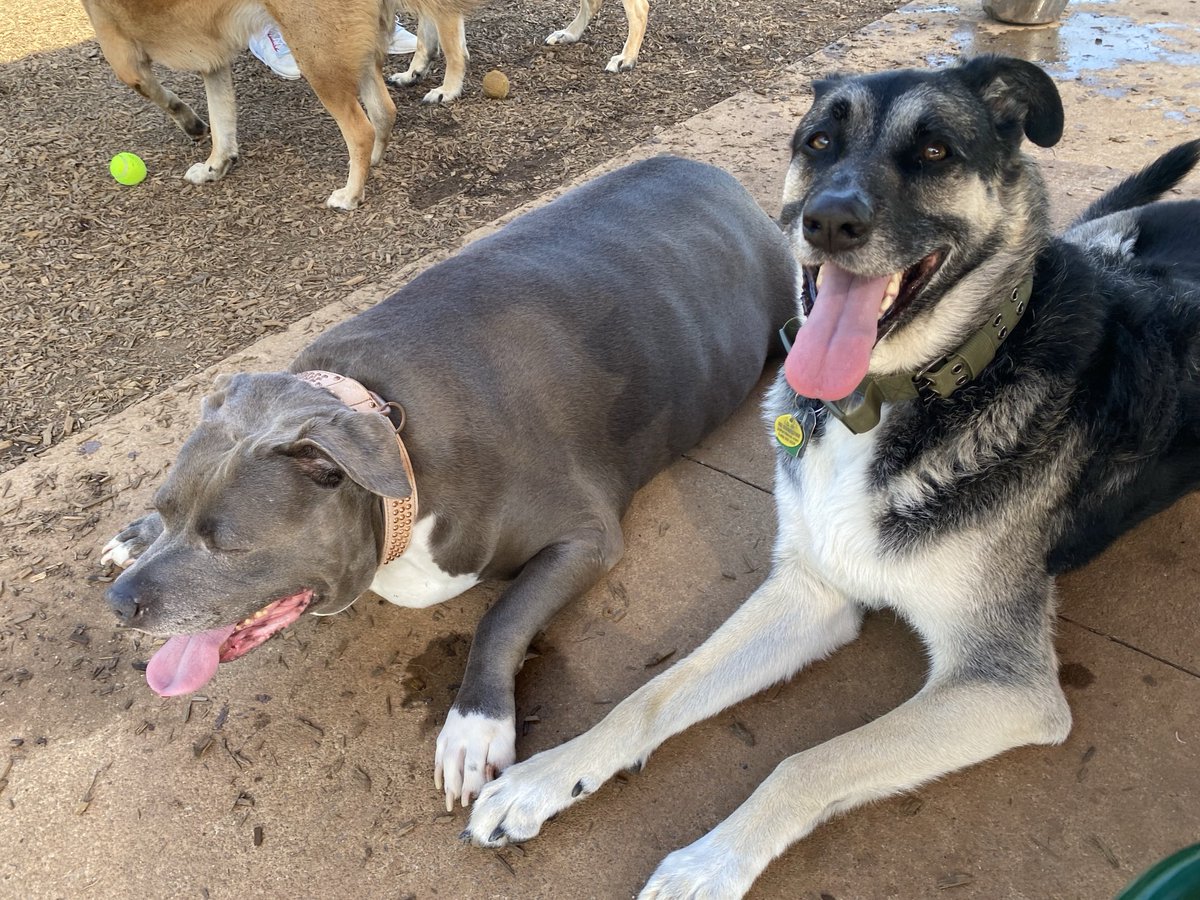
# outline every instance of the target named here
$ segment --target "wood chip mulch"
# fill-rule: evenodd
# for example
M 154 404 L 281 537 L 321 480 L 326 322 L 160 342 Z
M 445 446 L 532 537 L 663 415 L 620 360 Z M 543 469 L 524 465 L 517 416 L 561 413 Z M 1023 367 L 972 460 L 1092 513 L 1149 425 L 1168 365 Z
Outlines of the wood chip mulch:
M 368 183 L 367 204 L 352 215 L 324 209 L 323 199 L 344 181 L 346 156 L 337 128 L 304 82 L 279 81 L 247 53 L 235 65 L 241 163 L 224 181 L 198 189 L 181 181 L 186 167 L 206 155 L 152 107 L 118 82 L 92 40 L 29 55 L 0 67 L 0 360 L 0 472 L 78 431 L 424 255 L 674 124 L 737 92 L 770 84 L 782 68 L 895 8 L 893 0 L 662 0 L 654 4 L 638 68 L 623 75 L 606 74 L 602 67 L 625 39 L 621 4 L 606 6 L 579 45 L 550 48 L 542 40 L 574 14 L 566 2 L 496 2 L 467 24 L 471 61 L 465 98 L 450 107 L 430 108 L 418 103 L 428 85 L 393 90 L 399 112 L 393 144 Z M 144 157 L 150 174 L 142 185 L 122 188 L 108 176 L 108 159 L 126 149 Z M 205 115 L 203 88 L 197 75 L 162 71 L 163 81 Z M 508 73 L 513 91 L 504 102 L 482 98 L 478 81 L 492 67 Z M 69 0 L 48 0 L 47 13 L 80 14 Z M 406 57 L 393 57 L 391 71 L 404 67 Z

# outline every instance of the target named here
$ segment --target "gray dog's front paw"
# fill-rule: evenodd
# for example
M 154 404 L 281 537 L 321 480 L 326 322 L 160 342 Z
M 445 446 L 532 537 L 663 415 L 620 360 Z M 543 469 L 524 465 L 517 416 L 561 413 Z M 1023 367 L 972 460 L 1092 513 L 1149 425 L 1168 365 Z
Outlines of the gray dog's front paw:
M 164 528 L 158 513 L 151 513 L 134 521 L 108 542 L 103 549 L 100 559 L 101 565 L 113 564 L 121 568 L 128 568 L 157 538 Z
M 444 789 L 447 811 L 452 811 L 454 803 L 461 798 L 464 808 L 469 805 L 473 797 L 478 797 L 484 785 L 515 762 L 515 719 L 511 716 L 495 718 L 474 712 L 463 714 L 452 708 L 436 743 L 434 784 L 439 790 Z

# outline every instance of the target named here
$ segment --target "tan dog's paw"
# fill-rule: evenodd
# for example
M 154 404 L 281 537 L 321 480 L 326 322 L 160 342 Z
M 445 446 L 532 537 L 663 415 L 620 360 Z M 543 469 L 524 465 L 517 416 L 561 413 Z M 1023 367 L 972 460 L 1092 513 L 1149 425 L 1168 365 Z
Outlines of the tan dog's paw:
M 627 58 L 623 53 L 613 55 L 605 67 L 605 71 L 612 73 L 623 72 L 632 70 L 636 64 L 637 58 L 636 54 Z
M 448 104 L 459 98 L 462 92 L 462 87 L 455 89 L 443 85 L 428 92 L 422 99 L 422 103 L 429 104 Z
M 192 184 L 199 185 L 214 182 L 225 176 L 237 160 L 236 156 L 221 160 L 206 160 L 192 165 L 183 176 L 185 180 Z
M 363 197 L 362 193 L 356 193 L 347 188 L 343 187 L 336 190 L 330 195 L 325 204 L 327 207 L 345 210 L 347 211 L 356 209 L 362 201 Z

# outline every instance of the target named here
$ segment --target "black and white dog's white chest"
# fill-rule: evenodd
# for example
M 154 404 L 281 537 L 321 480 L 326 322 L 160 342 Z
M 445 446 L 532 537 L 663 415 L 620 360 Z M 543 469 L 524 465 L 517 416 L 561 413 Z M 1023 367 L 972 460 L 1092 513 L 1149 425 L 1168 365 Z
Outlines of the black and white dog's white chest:
M 818 413 L 817 425 L 803 452 L 794 458 L 779 449 L 776 470 L 776 494 L 781 539 L 829 583 L 866 606 L 891 606 L 907 612 L 932 603 L 954 603 L 963 574 L 976 568 L 977 548 L 989 543 L 992 537 L 967 524 L 932 532 L 924 526 L 930 507 L 944 488 L 927 466 L 917 466 L 885 476 L 880 457 L 889 435 L 888 419 L 900 411 L 884 406 L 879 427 L 857 435 L 827 414 Z M 768 406 L 770 420 L 792 409 L 807 409 L 802 398 L 797 405 L 778 385 Z

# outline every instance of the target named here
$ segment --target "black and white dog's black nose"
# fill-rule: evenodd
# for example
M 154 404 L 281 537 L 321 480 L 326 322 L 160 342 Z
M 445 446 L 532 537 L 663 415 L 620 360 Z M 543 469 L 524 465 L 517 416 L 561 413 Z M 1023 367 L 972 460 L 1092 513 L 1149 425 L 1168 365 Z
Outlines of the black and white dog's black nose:
M 816 248 L 831 252 L 840 252 L 854 249 L 864 244 L 869 236 L 873 223 L 873 210 L 857 193 L 845 193 L 825 191 L 812 198 L 804 207 L 801 217 L 804 239 Z

